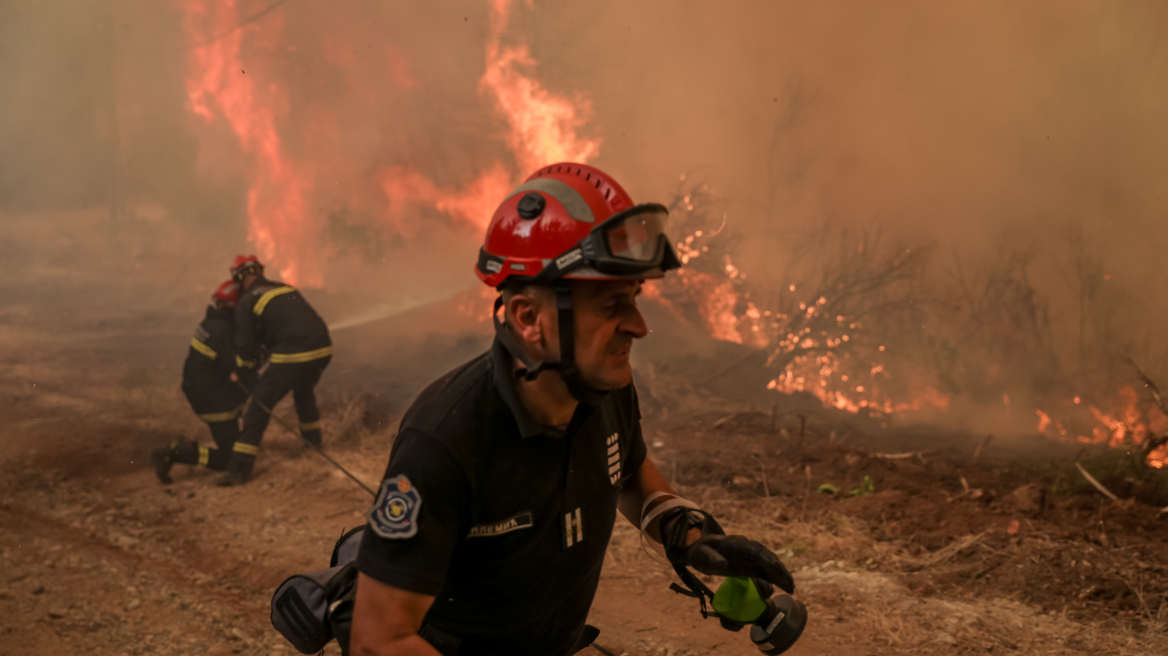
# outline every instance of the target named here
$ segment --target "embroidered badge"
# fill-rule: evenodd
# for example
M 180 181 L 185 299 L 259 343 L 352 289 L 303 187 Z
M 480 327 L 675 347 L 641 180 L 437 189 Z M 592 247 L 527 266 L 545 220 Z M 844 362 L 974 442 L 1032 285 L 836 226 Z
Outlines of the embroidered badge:
M 563 548 L 566 549 L 582 541 L 584 537 L 581 509 L 578 507 L 572 512 L 565 513 L 562 517 L 562 538 Z
M 417 521 L 422 500 L 418 491 L 404 474 L 385 480 L 382 484 L 376 501 L 365 515 L 370 527 L 380 537 L 392 539 L 407 539 L 417 534 Z
M 615 485 L 618 481 L 620 477 L 621 464 L 619 438 L 618 433 L 613 433 L 607 440 L 608 472 L 611 483 Z
M 513 531 L 533 527 L 533 521 L 532 512 L 523 512 L 502 521 L 489 524 L 484 524 L 473 526 L 468 533 L 468 538 L 487 537 L 502 535 Z

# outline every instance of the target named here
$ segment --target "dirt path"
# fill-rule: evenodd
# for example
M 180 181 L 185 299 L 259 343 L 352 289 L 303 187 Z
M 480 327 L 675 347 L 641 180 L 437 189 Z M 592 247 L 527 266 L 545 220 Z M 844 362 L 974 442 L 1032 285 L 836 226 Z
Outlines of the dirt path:
M 340 530 L 360 523 L 367 495 L 286 437 L 271 433 L 254 482 L 236 491 L 214 488 L 208 472 L 179 466 L 174 486 L 159 486 L 142 457 L 152 445 L 199 427 L 176 399 L 138 395 L 125 400 L 118 415 L 95 414 L 93 400 L 61 401 L 56 392 L 30 397 L 5 389 L 0 421 L 10 428 L 0 452 L 3 481 L 0 486 L 0 654 L 293 654 L 268 623 L 270 593 L 288 574 L 322 567 Z M 1161 651 L 1165 610 L 1162 593 L 1164 528 L 1134 509 L 1107 511 L 1111 545 L 1104 547 L 1090 525 L 1074 536 L 1060 537 L 1075 503 L 1099 513 L 1096 499 L 1071 497 L 1042 514 L 1028 516 L 1021 536 L 1005 533 L 1012 507 L 948 499 L 961 489 L 943 489 L 952 473 L 944 463 L 862 464 L 858 451 L 826 442 L 806 442 L 786 458 L 734 464 L 744 445 L 781 438 L 745 425 L 727 428 L 713 447 L 704 432 L 685 435 L 676 427 L 656 427 L 673 438 L 654 452 L 660 461 L 679 461 L 679 486 L 722 517 L 726 526 L 767 540 L 797 572 L 800 596 L 811 610 L 811 624 L 792 654 L 1107 653 L 1153 654 Z M 694 602 L 669 591 L 670 571 L 640 551 L 634 530 L 621 524 L 615 534 L 591 621 L 603 630 L 599 644 L 615 654 L 746 654 L 755 653 L 744 633 L 734 634 L 699 616 Z M 814 462 L 816 475 L 846 483 L 861 470 L 877 474 L 877 493 L 846 500 L 806 494 L 803 468 L 791 460 Z M 366 480 L 375 480 L 384 463 L 389 433 L 365 433 L 334 453 Z M 1123 556 L 1133 591 L 1116 590 L 1100 565 Z M 326 407 L 327 443 L 338 441 L 352 407 Z M 1008 474 L 966 471 L 971 486 L 1012 487 Z M 1066 590 L 1052 566 L 1076 572 L 1074 590 Z M 767 496 L 756 491 L 768 466 Z

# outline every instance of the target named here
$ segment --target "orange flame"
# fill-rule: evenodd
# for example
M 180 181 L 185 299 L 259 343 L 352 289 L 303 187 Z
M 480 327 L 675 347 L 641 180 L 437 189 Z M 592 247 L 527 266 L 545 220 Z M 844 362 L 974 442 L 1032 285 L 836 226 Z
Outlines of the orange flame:
M 504 48 L 500 42 L 509 20 L 510 0 L 491 0 L 490 36 L 486 49 L 486 69 L 480 80 L 480 92 L 489 94 L 494 98 L 496 109 L 508 122 L 510 129 L 507 140 L 521 171 L 528 172 L 557 161 L 571 161 L 585 163 L 599 153 L 600 141 L 580 138 L 576 131 L 587 124 L 591 116 L 591 104 L 587 97 L 578 94 L 574 101 L 552 94 L 536 80 L 521 73 L 517 67 L 534 67 L 536 63 L 525 44 Z
M 900 385 L 900 396 L 909 397 L 909 401 L 895 400 L 885 391 L 883 383 L 891 378 L 884 364 L 877 362 L 859 363 L 845 345 L 863 325 L 836 315 L 834 331 L 813 331 L 800 321 L 823 315 L 830 301 L 825 295 L 800 304 L 794 316 L 758 308 L 741 285 L 746 277 L 727 254 L 720 254 L 722 262 L 712 263 L 708 240 L 721 232 L 720 227 L 714 233 L 698 229 L 673 244 L 679 259 L 686 265 L 698 260 L 708 264 L 701 271 L 691 266 L 680 269 L 657 285 L 645 286 L 646 296 L 663 304 L 680 317 L 684 314 L 674 300 L 695 308 L 707 332 L 716 339 L 771 351 L 770 363 L 785 362 L 779 374 L 767 384 L 767 388 L 785 393 L 805 392 L 816 396 L 824 405 L 854 413 L 890 413 L 930 409 L 947 410 L 951 397 L 926 384 Z M 680 199 L 686 211 L 693 211 L 693 197 L 687 193 Z M 789 288 L 793 293 L 797 286 L 790 284 Z
M 1105 412 L 1093 405 L 1088 405 L 1087 410 L 1095 424 L 1088 435 L 1078 435 L 1072 440 L 1064 422 L 1052 422 L 1060 440 L 1087 444 L 1106 444 L 1112 448 L 1122 448 L 1141 445 L 1153 436 L 1168 430 L 1168 419 L 1155 408 L 1150 409 L 1146 415 L 1140 412 L 1140 397 L 1133 387 L 1125 386 L 1120 389 L 1111 403 L 1112 412 Z M 1160 468 L 1168 464 L 1168 444 L 1154 450 L 1147 455 L 1147 463 L 1153 467 Z M 1037 410 L 1040 421 L 1037 429 L 1039 433 L 1050 435 L 1051 419 L 1047 413 Z M 1077 407 L 1082 401 L 1082 397 L 1076 395 L 1071 402 Z M 1078 424 L 1091 423 L 1084 417 L 1079 419 Z M 1073 414 L 1072 406 L 1068 406 L 1067 411 Z
M 1040 433 L 1045 433 L 1046 429 L 1051 425 L 1052 421 L 1049 415 L 1041 410 L 1036 410 L 1036 413 L 1040 419 L 1036 430 Z
M 817 357 L 805 355 L 796 357 L 777 377 L 768 383 L 767 388 L 786 393 L 807 392 L 818 398 L 824 405 L 853 413 L 863 412 L 892 414 L 930 409 L 947 410 L 950 402 L 950 396 L 928 385 L 912 396 L 912 400 L 896 402 L 881 390 L 881 380 L 888 377 L 882 365 L 874 365 L 868 371 L 867 384 L 855 384 L 855 376 L 844 373 L 843 364 L 836 354 L 830 351 Z M 846 387 L 839 383 L 850 383 Z
M 382 188 L 390 200 L 390 211 L 393 216 L 401 216 L 406 204 L 412 202 L 428 205 L 479 228 L 485 228 L 491 218 L 494 208 L 512 187 L 510 176 L 501 164 L 496 163 L 493 167 L 482 173 L 476 181 L 466 189 L 455 191 L 442 190 L 428 178 L 406 167 L 394 167 L 385 171 L 381 177 Z M 398 225 L 403 232 L 409 231 L 405 226 Z
M 493 97 L 496 110 L 508 124 L 506 139 L 521 174 L 527 174 L 545 165 L 559 161 L 587 162 L 599 153 L 600 140 L 580 138 L 577 131 L 589 122 L 592 105 L 586 96 L 579 94 L 572 100 L 550 93 L 539 81 L 520 72 L 519 67 L 533 67 L 537 64 L 524 43 L 509 47 L 501 46 L 502 36 L 508 26 L 511 0 L 490 0 L 490 35 L 486 47 L 486 68 L 479 82 L 479 92 Z M 453 191 L 442 189 L 420 173 L 406 167 L 393 167 L 381 175 L 382 188 L 390 199 L 390 212 L 397 217 L 409 202 L 427 205 L 480 229 L 489 223 L 495 207 L 515 184 L 501 163 L 496 163 L 483 173 L 466 189 Z
M 304 214 L 305 197 L 311 186 L 310 179 L 285 157 L 276 125 L 277 108 L 287 108 L 287 97 L 275 83 L 257 89 L 256 79 L 261 72 L 243 65 L 240 51 L 245 30 L 236 30 L 212 43 L 195 47 L 190 54 L 190 72 L 186 86 L 192 111 L 210 123 L 221 115 L 237 137 L 242 151 L 252 156 L 254 175 L 248 195 L 249 238 L 265 261 L 275 259 L 282 263 L 279 274 L 286 282 L 311 286 L 324 284 L 320 249 L 313 248 L 315 232 Z M 184 28 L 192 42 L 198 43 L 209 35 L 227 33 L 238 25 L 240 17 L 234 0 L 191 0 L 183 3 Z M 264 23 L 267 28 L 281 28 L 278 17 Z

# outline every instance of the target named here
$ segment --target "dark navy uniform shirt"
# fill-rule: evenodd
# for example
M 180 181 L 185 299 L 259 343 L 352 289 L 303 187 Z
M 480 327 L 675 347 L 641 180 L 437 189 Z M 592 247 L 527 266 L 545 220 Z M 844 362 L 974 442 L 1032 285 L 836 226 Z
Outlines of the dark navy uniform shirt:
M 255 368 L 260 362 L 260 346 L 267 348 L 271 363 L 302 363 L 332 356 L 332 344 L 327 325 L 303 297 L 298 290 L 281 282 L 259 278 L 241 297 L 237 305 L 235 319 L 237 362 L 240 367 Z
M 357 561 L 360 572 L 394 587 L 437 597 L 424 622 L 462 640 L 459 656 L 506 653 L 548 656 L 572 653 L 580 638 L 599 580 L 602 563 L 617 513 L 617 498 L 625 479 L 637 471 L 646 457 L 636 393 L 632 385 L 609 393 L 595 406 L 580 405 L 564 433 L 542 426 L 532 418 L 515 394 L 512 358 L 497 340 L 490 351 L 436 381 L 419 396 L 404 418 L 392 451 L 382 490 L 372 510 Z
M 190 347 L 183 369 L 183 388 L 218 387 L 228 381 L 229 374 L 235 369 L 234 326 L 234 309 L 208 306 L 204 317 L 191 340 Z
M 197 413 L 211 421 L 224 419 L 246 401 L 246 393 L 231 382 L 229 376 L 235 370 L 234 325 L 234 310 L 230 308 L 218 308 L 208 305 L 205 317 L 196 330 L 190 342 L 190 348 L 183 367 L 182 389 Z

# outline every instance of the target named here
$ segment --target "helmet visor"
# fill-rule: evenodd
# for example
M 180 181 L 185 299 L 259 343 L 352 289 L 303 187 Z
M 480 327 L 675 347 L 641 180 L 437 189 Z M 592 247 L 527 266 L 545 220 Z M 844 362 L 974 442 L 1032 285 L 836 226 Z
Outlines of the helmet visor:
M 665 228 L 667 213 L 663 207 L 651 205 L 642 210 L 606 223 L 602 226 L 605 249 L 610 257 L 642 263 L 652 263 L 659 258 L 661 241 L 665 238 Z

